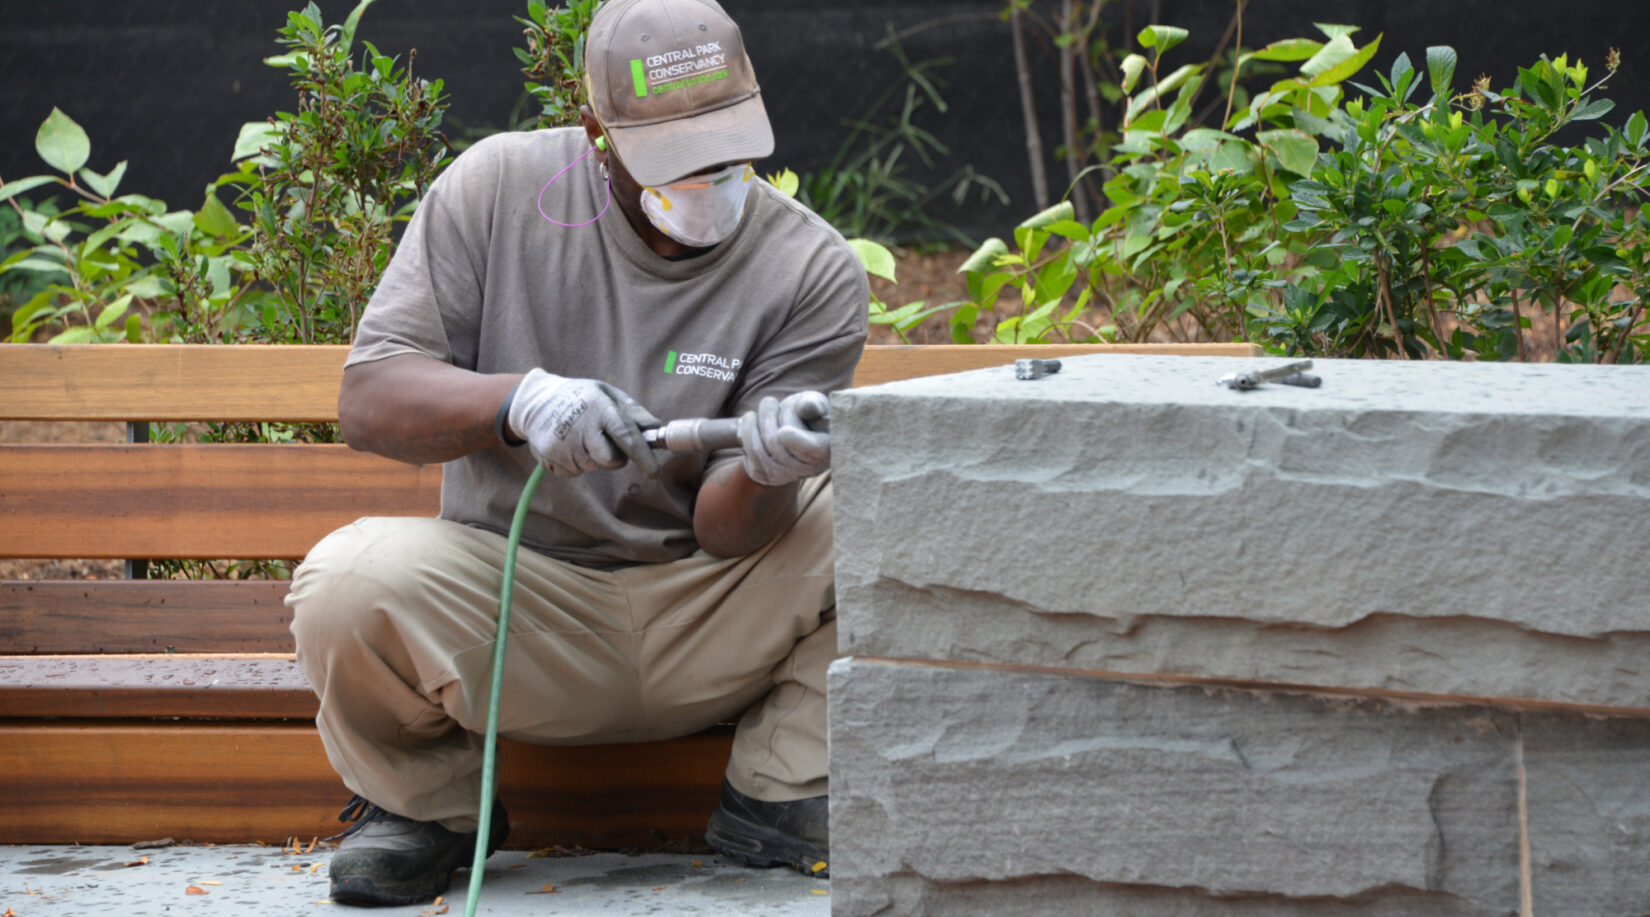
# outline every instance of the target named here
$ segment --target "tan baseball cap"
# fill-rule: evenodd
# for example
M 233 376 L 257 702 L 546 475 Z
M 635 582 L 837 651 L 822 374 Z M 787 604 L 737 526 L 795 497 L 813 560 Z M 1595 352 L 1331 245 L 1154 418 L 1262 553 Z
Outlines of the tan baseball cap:
M 631 175 L 644 185 L 659 185 L 717 164 L 759 159 L 773 153 L 773 134 L 739 29 L 714 0 L 609 0 L 596 12 L 586 40 L 586 73 L 591 106 Z

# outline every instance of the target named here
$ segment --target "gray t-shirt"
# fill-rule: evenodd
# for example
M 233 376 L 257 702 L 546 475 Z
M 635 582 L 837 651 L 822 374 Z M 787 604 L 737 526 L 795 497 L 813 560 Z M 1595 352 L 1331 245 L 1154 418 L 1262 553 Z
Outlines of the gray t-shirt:
M 481 373 L 520 373 L 539 366 L 557 375 L 605 380 L 630 394 L 660 419 L 738 415 L 762 399 L 810 389 L 830 391 L 849 385 L 867 333 L 868 284 L 860 262 L 838 233 L 812 212 L 759 181 L 754 181 L 738 231 L 704 256 L 668 261 L 647 248 L 615 205 L 591 226 L 564 229 L 543 217 L 579 224 L 601 211 L 607 193 L 592 156 L 546 185 L 589 147 L 582 129 L 492 135 L 460 155 L 435 182 L 419 207 L 363 316 L 346 366 L 417 352 Z M 629 466 L 566 480 L 546 474 L 536 494 L 522 542 L 541 552 L 582 565 L 605 567 L 680 559 L 696 550 L 690 512 L 708 461 L 704 456 L 674 454 L 653 481 Z M 499 445 L 444 465 L 441 517 L 501 532 L 506 532 L 533 461 L 527 449 Z M 710 462 L 736 461 L 738 453 L 720 453 Z

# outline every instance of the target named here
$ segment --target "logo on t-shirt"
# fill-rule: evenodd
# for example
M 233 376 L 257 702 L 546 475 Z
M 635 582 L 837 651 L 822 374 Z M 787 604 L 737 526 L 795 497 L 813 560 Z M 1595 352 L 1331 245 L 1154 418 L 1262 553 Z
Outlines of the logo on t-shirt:
M 683 376 L 699 376 L 719 381 L 730 382 L 734 380 L 742 363 L 741 359 L 708 353 L 691 353 L 672 350 L 668 352 L 664 368 L 665 374 Z

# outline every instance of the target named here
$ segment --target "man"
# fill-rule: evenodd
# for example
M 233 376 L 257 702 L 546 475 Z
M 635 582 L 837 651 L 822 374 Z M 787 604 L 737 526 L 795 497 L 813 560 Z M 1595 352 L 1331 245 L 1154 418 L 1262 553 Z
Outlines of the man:
M 338 411 L 349 444 L 407 462 L 445 462 L 440 519 L 366 518 L 326 537 L 297 570 L 290 595 L 299 660 L 321 700 L 317 722 L 331 762 L 356 797 L 340 819 L 354 819 L 330 865 L 333 899 L 358 904 L 409 904 L 438 895 L 473 855 L 498 590 L 510 516 L 535 461 L 552 469 L 534 497 L 520 553 L 499 721 L 502 736 L 549 744 L 636 742 L 685 735 L 743 714 L 707 840 L 720 853 L 753 865 L 785 864 L 820 875 L 828 855 L 824 672 L 835 653 L 828 434 L 812 429 L 828 391 L 848 385 L 866 337 L 867 280 L 851 249 L 818 217 L 754 178 L 753 162 L 772 153 L 772 134 L 738 29 L 713 0 L 612 0 L 597 12 L 585 49 L 590 100 L 578 128 L 492 136 L 459 157 L 428 191 L 362 320 L 344 375 Z M 650 452 L 640 431 L 664 418 L 739 416 L 741 448 L 708 456 Z M 501 844 L 508 823 L 496 806 L 488 852 Z

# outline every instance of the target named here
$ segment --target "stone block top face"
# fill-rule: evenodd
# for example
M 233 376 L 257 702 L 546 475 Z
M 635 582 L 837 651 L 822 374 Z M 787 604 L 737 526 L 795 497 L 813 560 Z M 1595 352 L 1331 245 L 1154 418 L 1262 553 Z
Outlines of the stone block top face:
M 1549 414 L 1580 417 L 1631 417 L 1650 421 L 1650 366 L 1613 366 L 1425 361 L 1314 359 L 1311 373 L 1324 379 L 1317 390 L 1269 383 L 1250 391 L 1235 391 L 1216 382 L 1225 374 L 1281 366 L 1296 358 L 1241 358 L 1101 354 L 1061 359 L 1061 370 L 1037 380 L 1016 380 L 1013 365 L 901 381 L 845 390 L 833 396 L 846 402 L 896 397 L 1111 403 L 1261 408 L 1295 410 L 1407 411 L 1433 413 Z
M 1206 675 L 1320 685 L 1378 685 L 1396 690 L 1588 702 L 1591 679 L 1612 681 L 1600 705 L 1650 705 L 1650 678 L 1587 654 L 1595 645 L 1623 659 L 1615 638 L 1638 639 L 1650 629 L 1650 368 L 1318 360 L 1319 390 L 1274 384 L 1240 392 L 1215 384 L 1226 373 L 1279 365 L 1287 360 L 1101 355 L 1063 360 L 1059 374 L 1019 381 L 1010 366 L 843 391 L 832 396 L 838 593 L 843 652 Z M 1260 628 L 1265 639 L 1220 658 L 1215 646 L 1199 666 L 1116 643 L 1159 622 L 1160 647 L 1180 646 L 1200 621 Z M 1398 663 L 1358 661 L 1362 675 L 1336 674 L 1359 648 L 1322 646 L 1323 634 L 1352 633 L 1353 626 L 1380 627 Z M 1405 622 L 1452 621 L 1452 648 L 1483 647 L 1484 660 L 1431 652 L 1424 628 L 1406 633 Z M 1592 640 L 1564 645 L 1573 672 L 1546 671 L 1537 639 Z M 1426 675 L 1464 670 L 1485 674 L 1484 679 Z M 1519 661 L 1512 665 L 1491 646 L 1508 647 Z M 1293 646 L 1295 632 L 1316 642 Z

